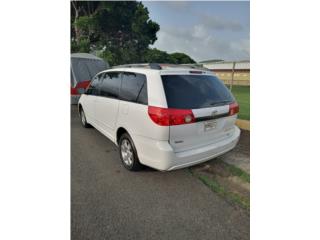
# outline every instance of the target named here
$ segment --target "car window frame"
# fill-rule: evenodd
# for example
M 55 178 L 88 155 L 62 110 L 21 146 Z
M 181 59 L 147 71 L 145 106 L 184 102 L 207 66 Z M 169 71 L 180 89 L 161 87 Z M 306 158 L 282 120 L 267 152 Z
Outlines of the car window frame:
M 121 83 L 119 93 L 119 100 L 127 102 L 129 102 L 148 106 L 148 99 L 147 76 L 146 74 L 142 73 L 127 71 L 122 71 L 121 74 Z M 122 86 L 123 86 L 124 73 L 135 74 L 143 75 L 145 78 L 144 82 L 141 88 L 139 89 L 138 94 L 135 100 L 136 101 L 127 100 L 129 99 L 124 99 L 121 95 Z M 142 91 L 145 85 L 146 89 L 146 103 L 138 102 L 138 100 Z
M 99 96 L 107 98 L 115 99 L 120 100 L 119 98 L 120 96 L 120 92 L 122 81 L 122 72 L 120 71 L 111 71 L 109 72 L 105 72 L 104 76 L 102 78 L 101 76 L 101 81 L 99 87 L 100 91 L 99 92 Z M 119 73 L 120 83 L 119 82 L 118 96 L 116 97 L 101 95 L 101 90 L 102 84 L 104 80 L 106 75 L 112 74 L 113 73 Z
M 101 72 L 103 73 L 98 73 L 91 81 L 89 85 L 84 94 L 91 96 L 100 96 L 100 89 L 101 79 L 105 74 L 105 72 Z M 96 94 L 88 93 L 89 90 L 92 90 L 92 83 L 97 79 L 98 82 L 96 87 L 97 91 L 97 93 Z

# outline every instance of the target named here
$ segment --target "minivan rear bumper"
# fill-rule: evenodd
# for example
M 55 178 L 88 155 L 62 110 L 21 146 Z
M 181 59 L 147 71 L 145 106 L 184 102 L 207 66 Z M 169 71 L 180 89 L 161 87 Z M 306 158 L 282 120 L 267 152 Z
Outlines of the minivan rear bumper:
M 137 136 L 135 137 L 134 141 L 138 151 L 140 161 L 143 164 L 162 171 L 168 171 L 183 168 L 204 162 L 223 154 L 231 150 L 235 147 L 239 140 L 240 136 L 240 130 L 236 125 L 232 135 L 225 139 L 216 143 L 193 149 L 177 153 L 174 152 L 171 146 L 168 141 L 159 141 Z

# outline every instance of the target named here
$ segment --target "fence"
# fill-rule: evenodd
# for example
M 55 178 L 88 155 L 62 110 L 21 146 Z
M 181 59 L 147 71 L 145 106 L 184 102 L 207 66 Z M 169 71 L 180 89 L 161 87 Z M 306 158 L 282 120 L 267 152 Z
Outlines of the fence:
M 202 63 L 204 67 L 208 68 L 209 69 L 215 73 L 225 84 L 230 86 L 232 89 L 232 85 L 249 86 L 250 86 L 250 62 L 248 61 L 228 62 L 223 61 L 219 62 L 208 62 Z
M 212 71 L 227 85 L 235 85 L 246 86 L 250 86 L 250 71 L 239 71 L 235 70 L 233 74 L 233 81 L 232 78 L 232 71 Z

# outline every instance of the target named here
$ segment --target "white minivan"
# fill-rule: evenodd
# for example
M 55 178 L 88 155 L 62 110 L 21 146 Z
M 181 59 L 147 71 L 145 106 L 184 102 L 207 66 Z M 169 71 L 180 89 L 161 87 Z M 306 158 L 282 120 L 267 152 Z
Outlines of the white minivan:
M 182 168 L 197 164 L 214 158 L 229 151 L 235 147 L 240 137 L 240 130 L 235 124 L 239 107 L 231 93 L 225 86 L 213 73 L 206 69 L 185 66 L 150 64 L 136 64 L 132 65 L 124 65 L 100 72 L 92 80 L 85 93 L 81 95 L 78 105 L 79 113 L 83 127 L 93 126 L 118 146 L 121 160 L 124 166 L 129 170 L 135 171 L 141 169 L 142 164 L 159 170 L 166 171 Z

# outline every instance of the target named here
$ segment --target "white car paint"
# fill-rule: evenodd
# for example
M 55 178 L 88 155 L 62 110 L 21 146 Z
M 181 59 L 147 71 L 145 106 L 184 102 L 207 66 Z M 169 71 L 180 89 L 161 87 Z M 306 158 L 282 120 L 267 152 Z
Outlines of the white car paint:
M 240 132 L 239 128 L 235 126 L 237 115 L 228 116 L 214 120 L 215 128 L 209 131 L 205 131 L 205 125 L 207 121 L 196 122 L 191 124 L 187 124 L 170 126 L 161 126 L 152 121 L 148 113 L 148 106 L 152 106 L 164 108 L 168 107 L 165 93 L 161 77 L 163 75 L 198 75 L 190 73 L 190 69 L 172 69 L 158 70 L 138 67 L 136 68 L 119 68 L 106 70 L 98 74 L 105 72 L 125 72 L 140 73 L 145 75 L 147 80 L 148 105 L 141 104 L 115 99 L 105 97 L 82 94 L 79 101 L 86 115 L 87 122 L 93 126 L 117 145 L 118 145 L 117 132 L 120 128 L 124 128 L 128 132 L 132 139 L 136 148 L 139 160 L 143 164 L 162 171 L 178 169 L 200 163 L 211 159 L 227 152 L 234 148 L 239 140 Z M 196 109 L 192 109 L 193 114 L 196 118 L 210 116 L 214 111 L 217 115 L 229 113 L 229 105 L 225 105 L 215 107 Z M 207 71 L 203 71 L 202 75 L 211 75 L 216 76 L 211 72 Z

